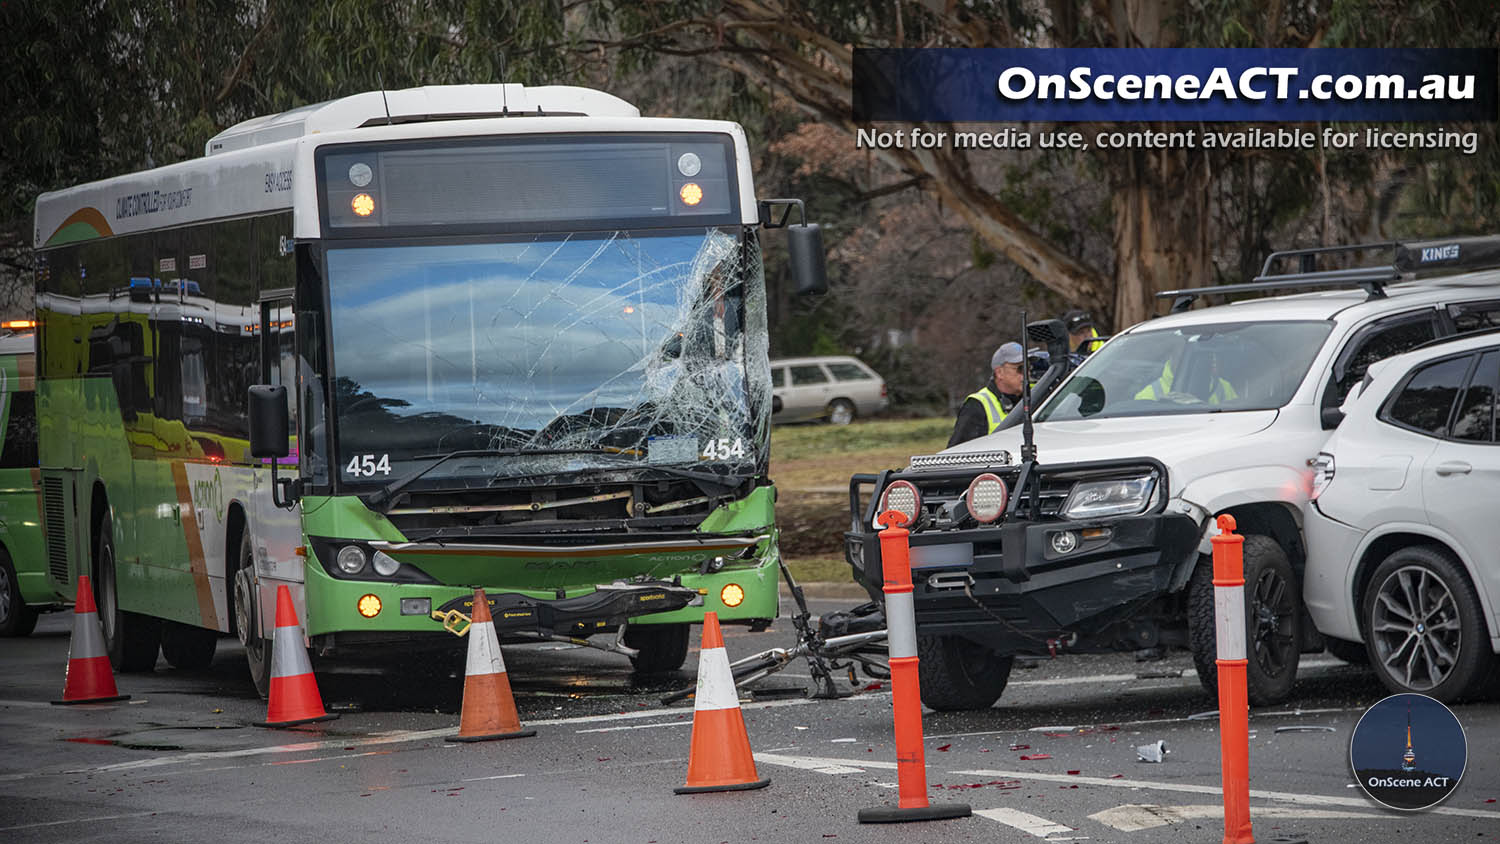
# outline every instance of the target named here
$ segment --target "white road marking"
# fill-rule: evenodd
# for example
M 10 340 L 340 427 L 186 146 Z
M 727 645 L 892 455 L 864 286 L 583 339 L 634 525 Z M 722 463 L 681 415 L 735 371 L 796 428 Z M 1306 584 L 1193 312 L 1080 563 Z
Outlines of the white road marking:
M 484 777 L 472 778 L 460 780 L 462 782 L 474 782 L 524 777 L 526 774 L 506 774 L 504 775 L 497 775 Z
M 1218 786 L 1140 780 L 1103 778 L 1078 775 L 1051 774 L 1031 772 L 982 769 L 954 771 L 950 773 L 985 777 L 1044 781 L 1118 788 L 1143 789 L 1202 794 L 1222 795 L 1222 789 Z M 1248 794 L 1254 798 L 1309 805 L 1349 807 L 1359 809 L 1370 809 L 1370 803 L 1363 799 L 1310 794 L 1281 792 L 1251 789 Z M 1428 811 L 1432 813 L 1481 818 L 1500 818 L 1500 812 L 1439 807 Z M 1257 810 L 1252 806 L 1252 814 Z
M 1204 804 L 1173 806 L 1126 804 L 1090 815 L 1090 818 L 1120 831 L 1130 832 L 1198 819 L 1222 818 L 1224 810 L 1222 805 Z M 1388 816 L 1373 812 L 1356 812 L 1271 806 L 1256 806 L 1251 809 L 1252 819 L 1360 819 L 1364 818 L 1377 819 Z
M 0 775 L 0 782 L 52 775 L 72 775 L 145 769 L 207 761 L 213 762 L 272 754 L 307 753 L 331 749 L 341 749 L 421 741 L 449 736 L 455 731 L 454 725 L 436 729 L 392 731 L 360 738 L 349 737 L 225 751 L 200 751 L 62 771 L 45 771 Z M 530 721 L 529 725 L 534 727 L 640 719 L 669 716 L 675 719 L 686 711 L 673 709 L 646 709 L 630 712 Z M 741 704 L 743 710 L 771 709 L 825 703 L 819 700 L 805 699 L 790 699 Z M 863 695 L 850 700 L 867 699 L 890 694 L 886 692 Z M 684 718 L 683 723 L 692 723 Z
M 5 832 L 80 823 L 91 823 L 121 819 L 150 816 L 158 813 L 153 811 L 145 811 L 125 814 L 44 822 L 26 824 L 4 827 L 0 827 L 0 832 Z
M 1124 728 L 1129 727 L 1184 723 L 1202 723 L 1204 719 L 1195 719 L 1188 717 L 1150 719 L 1092 724 L 1048 725 L 1026 728 L 1025 732 L 1058 733 L 1109 726 Z M 1364 707 L 1346 707 L 1344 708 L 1328 708 L 1250 712 L 1250 719 L 1290 717 L 1301 717 L 1324 714 L 1366 711 Z M 1022 731 L 1013 729 L 1001 729 L 947 734 L 936 734 L 925 736 L 927 740 L 1014 734 Z
M 670 727 L 692 726 L 693 721 L 685 720 L 651 724 L 642 724 L 577 730 L 574 732 L 580 734 L 593 733 L 600 733 L 617 731 L 647 729 Z
M 861 773 L 868 769 L 896 769 L 897 763 L 873 760 L 846 760 L 765 753 L 755 753 L 754 758 L 757 763 L 761 763 L 814 771 L 827 774 Z
M 1053 841 L 1074 840 L 1073 838 L 1048 838 L 1051 834 L 1075 832 L 1072 828 L 1026 812 L 1008 808 L 975 809 L 974 814 L 1002 823 L 1037 837 Z

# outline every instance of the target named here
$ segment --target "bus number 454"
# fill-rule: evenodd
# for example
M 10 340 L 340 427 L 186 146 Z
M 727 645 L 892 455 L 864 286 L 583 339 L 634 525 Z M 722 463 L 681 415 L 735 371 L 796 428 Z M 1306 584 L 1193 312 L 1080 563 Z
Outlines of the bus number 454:
M 389 455 L 385 454 L 379 455 L 378 462 L 374 454 L 353 455 L 344 471 L 348 474 L 355 476 L 373 477 L 377 473 L 389 476 L 391 469 Z

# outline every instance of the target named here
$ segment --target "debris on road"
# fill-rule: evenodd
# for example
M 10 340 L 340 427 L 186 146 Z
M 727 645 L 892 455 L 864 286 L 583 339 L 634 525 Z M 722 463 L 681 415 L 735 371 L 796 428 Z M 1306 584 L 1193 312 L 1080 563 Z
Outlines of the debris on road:
M 1283 733 L 1306 732 L 1336 732 L 1336 728 L 1331 726 L 1317 725 L 1286 725 L 1276 727 L 1274 732 L 1278 734 Z
M 1159 740 L 1152 744 L 1143 745 L 1136 748 L 1139 761 L 1154 763 L 1160 763 L 1164 761 L 1165 756 L 1169 751 L 1166 749 L 1164 740 Z

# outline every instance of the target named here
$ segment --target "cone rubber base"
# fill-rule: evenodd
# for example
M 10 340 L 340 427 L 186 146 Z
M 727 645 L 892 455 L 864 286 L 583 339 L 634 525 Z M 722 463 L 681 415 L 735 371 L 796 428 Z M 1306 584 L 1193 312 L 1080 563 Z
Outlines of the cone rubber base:
M 686 786 L 673 788 L 675 794 L 691 794 L 730 791 L 746 791 L 767 787 L 770 783 L 770 779 L 762 779 L 756 781 L 716 786 Z
M 50 702 L 53 705 L 67 706 L 72 705 L 101 703 L 122 701 L 130 699 L 131 695 L 118 695 L 106 697 L 71 700 L 54 700 Z
M 333 720 L 340 716 L 336 713 L 331 713 L 320 716 L 286 721 L 272 722 L 252 722 L 252 725 L 260 727 L 279 728 Z
M 445 737 L 444 741 L 461 742 L 478 742 L 535 736 L 538 732 L 532 728 L 513 732 L 473 736 L 465 736 L 457 735 Z
M 972 810 L 968 804 L 934 804 L 926 807 L 908 808 L 887 807 L 859 810 L 858 823 L 894 823 L 948 819 L 972 816 Z

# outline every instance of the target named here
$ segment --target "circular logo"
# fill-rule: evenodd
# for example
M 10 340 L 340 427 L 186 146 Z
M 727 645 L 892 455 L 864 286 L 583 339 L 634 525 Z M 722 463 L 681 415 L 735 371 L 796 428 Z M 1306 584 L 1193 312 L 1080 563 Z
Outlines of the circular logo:
M 358 187 L 365 187 L 371 182 L 373 175 L 372 169 L 366 163 L 361 162 L 353 164 L 349 169 L 348 175 L 351 182 Z
M 702 161 L 696 153 L 688 152 L 681 155 L 678 160 L 677 165 L 680 173 L 684 176 L 690 178 L 697 175 L 701 171 Z
M 1442 703 L 1425 695 L 1407 693 L 1390 696 L 1373 705 L 1362 715 L 1353 732 L 1350 749 L 1351 767 L 1360 786 L 1371 799 L 1389 808 L 1401 810 L 1418 810 L 1432 807 L 1446 799 L 1457 787 L 1466 768 L 1467 756 L 1466 736 L 1456 716 Z

